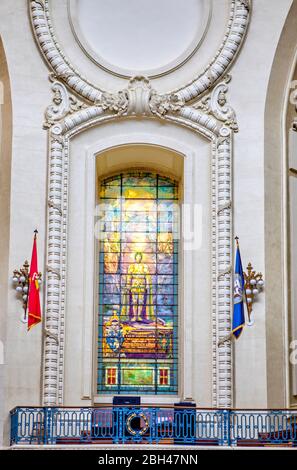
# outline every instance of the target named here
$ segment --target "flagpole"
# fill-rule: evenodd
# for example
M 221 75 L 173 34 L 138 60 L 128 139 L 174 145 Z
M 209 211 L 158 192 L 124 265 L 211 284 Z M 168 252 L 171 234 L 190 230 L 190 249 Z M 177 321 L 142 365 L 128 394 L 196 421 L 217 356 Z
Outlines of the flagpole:
M 225 342 L 229 341 L 233 341 L 234 340 L 234 336 L 232 330 L 230 333 L 219 340 L 218 345 L 218 347 L 222 346 Z M 236 248 L 239 249 L 239 238 L 237 235 L 235 238 L 236 244 Z M 234 307 L 233 303 L 232 302 L 232 312 Z M 233 268 L 232 270 L 232 279 L 233 277 Z M 233 281 L 232 284 L 233 286 Z M 231 321 L 232 323 L 232 318 Z
M 246 306 L 248 315 L 249 323 L 250 321 L 250 317 L 249 306 L 246 299 L 247 299 L 246 293 L 245 278 L 245 273 L 243 273 L 243 282 L 244 280 L 243 287 L 244 295 L 244 299 Z M 239 248 L 239 237 L 235 237 L 237 248 Z
M 28 303 L 29 299 L 30 283 L 30 279 L 28 276 L 28 288 L 27 297 L 27 301 L 25 305 L 25 309 L 24 320 L 27 321 L 28 321 L 27 316 Z M 38 231 L 36 228 L 34 231 L 34 240 L 38 239 L 37 238 Z M 29 274 L 30 272 L 30 265 L 29 267 Z

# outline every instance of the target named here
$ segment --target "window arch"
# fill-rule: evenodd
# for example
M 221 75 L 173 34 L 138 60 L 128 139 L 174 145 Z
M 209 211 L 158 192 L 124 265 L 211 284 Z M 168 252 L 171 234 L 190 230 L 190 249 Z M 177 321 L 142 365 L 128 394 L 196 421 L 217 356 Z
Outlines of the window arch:
M 177 394 L 178 349 L 178 183 L 172 179 L 153 172 L 141 170 L 132 170 L 112 176 L 101 181 L 99 189 L 101 216 L 99 248 L 98 368 L 97 393 L 112 394 L 173 394 Z

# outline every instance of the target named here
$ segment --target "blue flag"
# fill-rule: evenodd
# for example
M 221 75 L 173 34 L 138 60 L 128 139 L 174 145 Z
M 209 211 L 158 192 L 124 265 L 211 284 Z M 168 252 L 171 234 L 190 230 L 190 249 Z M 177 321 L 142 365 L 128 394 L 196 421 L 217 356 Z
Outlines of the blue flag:
M 242 332 L 245 323 L 244 308 L 243 296 L 244 290 L 244 278 L 242 265 L 240 251 L 238 243 L 237 244 L 236 257 L 234 279 L 234 301 L 233 314 L 232 329 L 232 333 L 237 340 Z

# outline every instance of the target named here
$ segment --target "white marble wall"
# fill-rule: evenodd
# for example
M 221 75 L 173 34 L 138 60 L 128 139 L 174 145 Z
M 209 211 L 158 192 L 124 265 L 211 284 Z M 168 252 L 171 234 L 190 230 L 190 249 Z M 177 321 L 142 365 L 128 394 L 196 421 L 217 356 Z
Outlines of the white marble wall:
M 268 222 L 265 212 L 265 188 L 268 184 L 264 181 L 265 165 L 270 164 L 264 159 L 265 143 L 265 109 L 270 76 L 278 42 L 291 1 L 271 2 L 260 0 L 253 3 L 253 15 L 246 43 L 232 72 L 233 82 L 230 93 L 232 102 L 237 112 L 240 130 L 235 139 L 234 150 L 234 230 L 240 238 L 243 262 L 246 266 L 250 260 L 256 270 L 264 272 L 264 277 L 272 272 L 266 273 L 265 255 L 269 247 L 274 253 L 274 257 L 278 256 L 282 249 L 281 244 L 274 241 L 272 247 L 268 231 L 265 239 L 265 222 L 272 225 L 279 215 L 280 206 L 275 205 L 275 220 L 272 211 Z M 269 311 L 266 310 L 266 300 L 276 292 L 270 283 L 266 286 L 265 293 L 260 295 L 254 309 L 255 326 L 246 328 L 241 340 L 235 345 L 235 390 L 237 407 L 248 407 L 252 406 L 263 407 L 268 406 L 268 381 L 266 367 L 271 358 L 266 354 L 269 346 L 266 342 L 266 330 L 269 317 L 269 328 L 273 322 L 277 322 L 277 316 L 281 314 L 278 307 L 273 315 L 273 305 L 269 303 Z M 274 406 L 286 406 L 283 377 L 285 364 L 283 358 L 278 376 L 275 381 L 275 387 L 280 388 L 277 401 Z M 275 335 L 281 335 L 280 343 L 284 341 L 284 332 L 277 328 Z M 276 356 L 284 358 L 283 352 L 279 350 Z M 273 125 L 281 125 L 281 108 L 278 122 Z M 282 287 L 279 283 L 279 297 L 282 298 Z M 280 273 L 274 271 L 274 276 L 281 277 Z M 275 348 L 278 341 L 274 337 Z
M 39 231 L 39 240 L 38 245 L 40 270 L 44 271 L 44 249 L 47 167 L 47 134 L 42 128 L 44 110 L 51 98 L 47 80 L 48 72 L 35 45 L 31 30 L 26 1 L 21 0 L 14 3 L 0 2 L 0 33 L 4 44 L 10 79 L 13 114 L 12 165 L 11 173 L 9 245 L 4 248 L 9 252 L 8 269 L 4 277 L 10 277 L 13 269 L 20 267 L 26 258 L 30 258 L 32 249 L 33 231 L 37 227 Z M 25 327 L 20 321 L 22 310 L 20 301 L 16 300 L 15 291 L 9 287 L 6 293 L 7 299 L 5 330 L 5 367 L 5 386 L 3 403 L 5 430 L 5 442 L 7 443 L 9 425 L 8 418 L 9 410 L 20 402 L 35 405 L 40 402 L 41 336 L 41 329 L 39 325 L 28 334 Z

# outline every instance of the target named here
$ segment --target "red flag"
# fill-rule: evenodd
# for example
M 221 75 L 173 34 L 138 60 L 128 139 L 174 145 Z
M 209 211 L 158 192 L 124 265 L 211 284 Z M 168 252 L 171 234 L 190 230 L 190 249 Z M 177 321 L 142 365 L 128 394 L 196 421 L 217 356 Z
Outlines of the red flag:
M 39 293 L 38 272 L 37 249 L 37 232 L 36 230 L 34 237 L 32 253 L 30 268 L 29 277 L 28 307 L 28 332 L 31 328 L 31 327 L 41 322 L 41 317 L 40 298 Z

